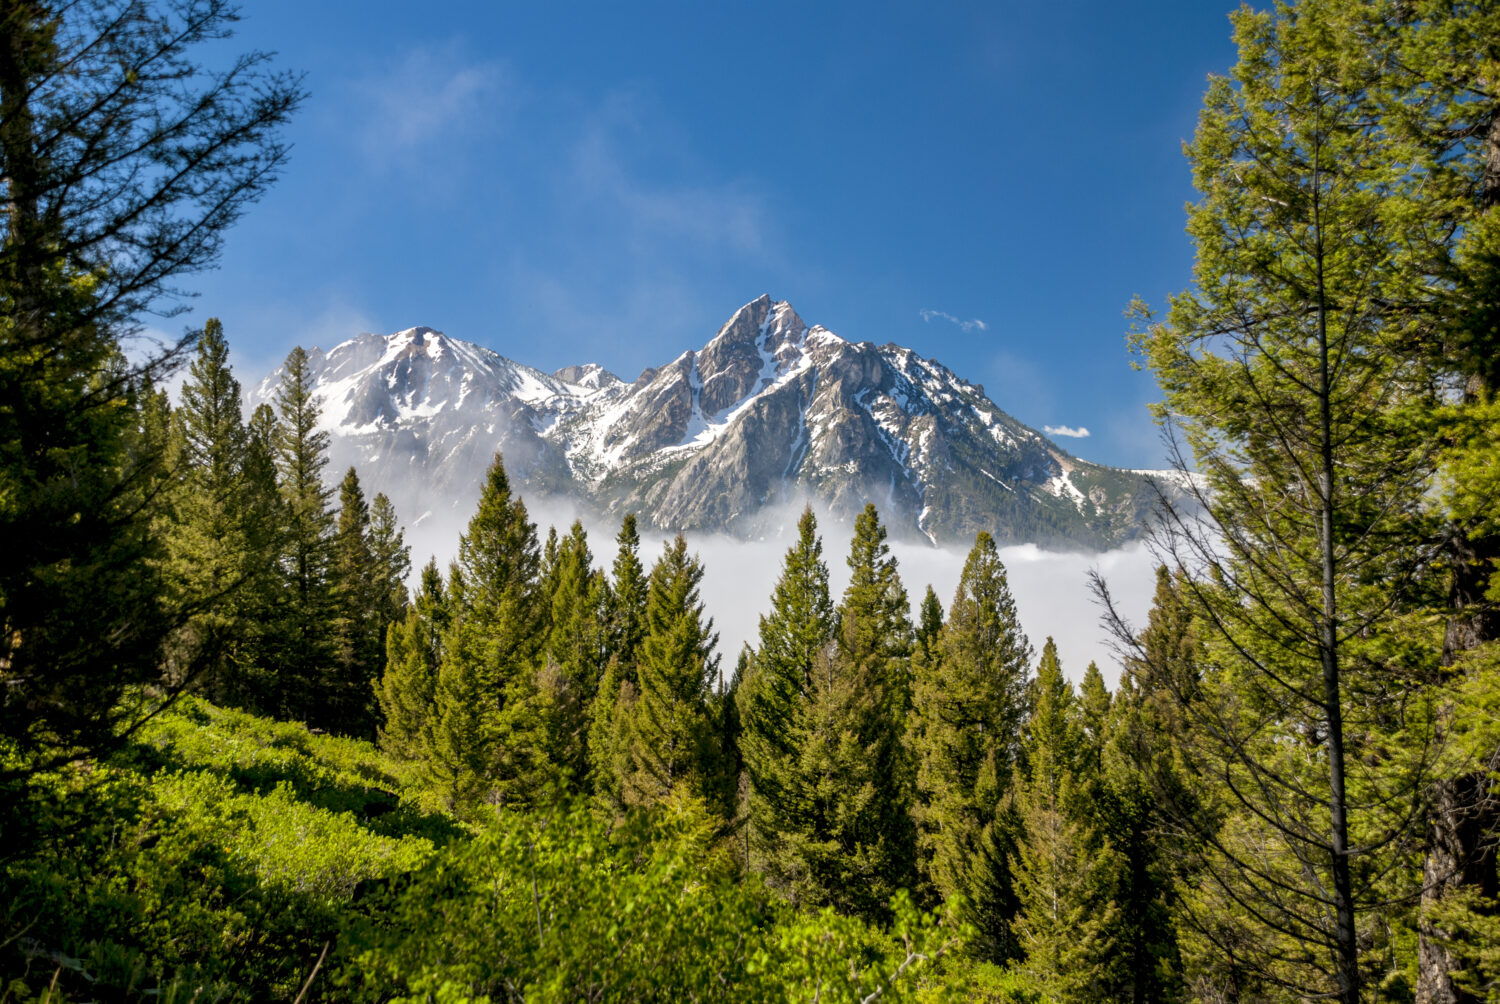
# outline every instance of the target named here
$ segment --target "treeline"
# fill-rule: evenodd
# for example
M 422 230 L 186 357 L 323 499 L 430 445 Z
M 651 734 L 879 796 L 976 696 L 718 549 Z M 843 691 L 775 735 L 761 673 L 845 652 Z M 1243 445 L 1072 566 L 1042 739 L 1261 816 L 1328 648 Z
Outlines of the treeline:
M 383 493 L 367 501 L 356 471 L 350 467 L 335 492 L 326 485 L 328 432 L 320 431 L 305 352 L 299 346 L 288 356 L 273 405 L 263 404 L 244 422 L 240 385 L 231 372 L 222 324 L 211 318 L 205 325 L 176 409 L 170 406 L 164 391 L 146 391 L 142 423 L 147 435 L 161 439 L 151 451 L 163 458 L 152 499 L 159 571 L 168 604 L 180 612 L 180 625 L 164 641 L 164 678 L 169 685 L 187 683 L 213 701 L 347 735 L 373 737 L 377 718 L 372 685 L 384 668 L 385 629 L 405 612 L 410 560 L 395 510 Z

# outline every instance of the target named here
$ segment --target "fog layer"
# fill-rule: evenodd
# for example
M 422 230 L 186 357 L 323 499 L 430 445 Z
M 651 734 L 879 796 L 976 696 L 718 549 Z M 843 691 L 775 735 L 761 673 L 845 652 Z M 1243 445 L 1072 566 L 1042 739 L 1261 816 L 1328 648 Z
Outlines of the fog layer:
M 1024 630 L 1038 652 L 1048 635 L 1055 639 L 1066 676 L 1078 682 L 1090 660 L 1097 663 L 1112 688 L 1119 677 L 1119 664 L 1100 619 L 1100 611 L 1089 588 L 1089 571 L 1097 569 L 1107 582 L 1119 607 L 1132 623 L 1143 624 L 1154 588 L 1155 560 L 1144 546 L 1138 544 L 1100 553 L 1045 551 L 1033 545 L 1008 546 L 999 550 Z M 743 643 L 756 644 L 760 616 L 766 612 L 786 551 L 795 539 L 798 509 L 791 506 L 763 539 L 746 540 L 719 534 L 685 534 L 691 549 L 699 555 L 705 567 L 701 596 L 720 636 L 718 649 L 727 676 Z M 967 550 L 903 541 L 890 542 L 914 611 L 930 583 L 948 611 L 967 555 Z M 527 499 L 528 508 L 543 540 L 550 525 L 565 533 L 575 518 L 583 519 L 596 565 L 608 568 L 615 555 L 618 524 L 605 524 L 582 514 L 567 499 Z M 433 555 L 444 570 L 457 553 L 458 538 L 467 524 L 467 515 L 458 523 L 427 518 L 407 530 L 415 572 Z M 820 516 L 819 526 L 835 602 L 850 580 L 846 559 L 854 526 Z M 642 527 L 640 557 L 649 570 L 671 535 Z

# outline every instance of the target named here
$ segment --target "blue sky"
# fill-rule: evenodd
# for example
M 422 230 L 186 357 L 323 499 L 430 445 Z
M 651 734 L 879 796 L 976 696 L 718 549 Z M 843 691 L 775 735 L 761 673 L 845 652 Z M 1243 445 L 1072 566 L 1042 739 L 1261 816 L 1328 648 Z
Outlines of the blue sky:
M 191 281 L 201 294 L 183 323 L 222 317 L 244 382 L 256 381 L 296 344 L 329 346 L 354 334 L 427 324 L 544 369 L 594 360 L 628 379 L 704 342 L 739 305 L 766 291 L 848 338 L 906 344 L 982 384 L 999 405 L 1030 425 L 1090 429 L 1088 439 L 1059 439 L 1084 458 L 1125 466 L 1162 466 L 1162 449 L 1143 406 L 1156 395 L 1150 376 L 1129 369 L 1122 312 L 1134 293 L 1156 303 L 1187 284 L 1192 257 L 1182 207 L 1193 195 L 1180 143 L 1191 134 L 1207 76 L 1233 64 L 1226 2 L 891 4 L 297 2 L 258 0 L 247 6 L 236 44 L 279 51 L 279 65 L 305 71 L 310 98 L 288 132 L 295 149 L 278 185 L 230 234 L 221 269 Z

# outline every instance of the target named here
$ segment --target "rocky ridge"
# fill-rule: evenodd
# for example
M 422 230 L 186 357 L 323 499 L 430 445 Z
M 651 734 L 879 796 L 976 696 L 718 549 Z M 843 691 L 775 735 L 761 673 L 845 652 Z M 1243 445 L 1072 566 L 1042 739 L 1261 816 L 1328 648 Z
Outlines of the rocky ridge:
M 657 528 L 760 536 L 785 519 L 787 507 L 811 500 L 844 518 L 873 500 L 895 535 L 924 536 L 936 543 L 967 543 L 982 528 L 1003 542 L 1103 549 L 1138 536 L 1155 495 L 1145 475 L 1079 460 L 996 406 L 979 386 L 901 346 L 851 342 L 818 325 L 807 326 L 790 304 L 763 296 L 738 310 L 707 343 L 627 383 L 595 364 L 570 366 L 549 374 L 421 326 L 386 336 L 363 334 L 326 352 L 309 352 L 324 428 L 331 433 L 331 476 L 353 463 L 371 491 L 384 490 L 413 522 L 440 510 L 472 508 L 485 465 L 501 450 L 513 479 L 529 495 L 560 495 L 609 517 L 634 510 Z M 252 404 L 273 399 L 279 370 L 250 392 Z

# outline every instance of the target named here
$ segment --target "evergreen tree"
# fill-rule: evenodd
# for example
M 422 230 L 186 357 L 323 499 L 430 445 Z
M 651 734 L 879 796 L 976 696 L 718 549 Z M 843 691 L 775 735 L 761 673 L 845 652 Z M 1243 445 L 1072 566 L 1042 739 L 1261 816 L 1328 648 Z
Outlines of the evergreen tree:
M 1411 590 L 1429 566 L 1425 547 L 1402 547 L 1430 499 L 1439 382 L 1409 347 L 1422 334 L 1404 300 L 1415 288 L 1405 255 L 1427 237 L 1428 222 L 1388 196 L 1411 181 L 1412 161 L 1381 125 L 1385 60 L 1370 48 L 1371 7 L 1321 0 L 1232 15 L 1241 60 L 1230 77 L 1212 81 L 1189 154 L 1201 199 L 1189 212 L 1196 250 L 1195 288 L 1173 299 L 1167 323 L 1153 327 L 1140 341 L 1166 395 L 1158 414 L 1186 442 L 1205 481 L 1201 513 L 1174 512 L 1163 526 L 1163 545 L 1187 576 L 1211 656 L 1182 736 L 1200 775 L 1220 779 L 1199 877 L 1240 907 L 1222 950 L 1271 981 L 1353 1004 L 1373 975 L 1364 948 L 1387 936 L 1390 904 L 1418 891 L 1395 861 L 1413 838 L 1431 757 L 1431 703 L 1410 685 L 1426 656 L 1414 653 L 1401 613 L 1419 602 Z M 1371 699 L 1382 692 L 1413 694 L 1410 702 Z
M 1094 827 L 1119 851 L 1121 867 L 1111 896 L 1119 910 L 1113 938 L 1115 956 L 1110 981 L 1111 998 L 1140 1004 L 1180 1000 L 1185 984 L 1175 914 L 1178 903 L 1176 863 L 1181 857 L 1176 846 L 1184 835 L 1161 809 L 1150 772 L 1140 768 L 1140 752 L 1150 740 L 1142 732 L 1151 728 L 1143 719 L 1148 713 L 1128 674 L 1112 700 L 1099 759 L 1099 774 L 1086 795 L 1093 808 L 1090 814 Z
M 640 540 L 634 513 L 625 515 L 617 539 L 618 550 L 612 566 L 613 586 L 605 591 L 608 601 L 606 621 L 608 660 L 589 713 L 589 768 L 592 787 L 607 804 L 619 809 L 624 807 L 623 778 L 628 771 L 626 731 L 636 692 L 636 661 L 645 625 L 646 591 L 645 571 L 638 555 Z
M 257 548 L 257 515 L 248 481 L 249 437 L 241 417 L 240 386 L 231 373 L 222 323 L 212 318 L 206 322 L 172 422 L 170 514 L 163 529 L 169 582 L 181 599 L 197 608 L 167 647 L 168 673 L 180 678 L 194 665 L 201 670 L 195 682 L 211 700 L 222 703 L 244 703 L 248 696 L 247 638 L 253 630 L 251 595 L 267 587 L 253 580 L 265 577 L 271 568 Z
M 627 758 L 628 770 L 622 785 L 627 804 L 655 805 L 682 793 L 711 800 L 721 790 L 716 731 L 709 707 L 709 697 L 719 661 L 712 651 L 718 639 L 698 597 L 703 568 L 697 558 L 689 555 L 685 539 L 679 534 L 665 549 L 651 571 L 648 583 L 645 628 L 638 655 L 639 695 L 629 713 Z
M 244 704 L 251 710 L 266 716 L 280 711 L 280 697 L 276 674 L 281 652 L 281 627 L 285 622 L 288 600 L 282 563 L 287 523 L 277 472 L 274 443 L 277 423 L 273 408 L 263 403 L 255 409 L 247 426 L 244 472 L 245 494 L 243 502 L 248 540 L 248 561 L 256 573 L 242 585 L 238 598 L 243 611 L 243 662 Z
M 577 784 L 587 784 L 590 771 L 587 744 L 593 705 L 597 698 L 609 657 L 605 619 L 608 609 L 607 583 L 602 573 L 594 568 L 583 525 L 576 520 L 567 537 L 551 542 L 551 574 L 543 579 L 544 589 L 550 581 L 550 613 L 542 685 L 546 701 L 552 758 Z
M 910 747 L 917 763 L 917 797 L 913 805 L 923 876 L 943 899 L 964 896 L 981 936 L 981 951 L 996 959 L 1004 958 L 1010 944 L 1008 922 L 1014 907 L 1001 856 L 985 852 L 1003 838 L 1002 800 L 1018 759 L 1031 648 L 1020 627 L 1004 568 L 992 537 L 981 531 L 967 559 L 946 623 L 936 637 L 934 667 L 917 678 Z
M 1090 802 L 1081 790 L 1079 770 L 1087 770 L 1088 744 L 1075 694 L 1062 673 L 1052 638 L 1047 639 L 1033 686 L 1033 709 L 1028 722 L 1022 767 L 1018 771 L 1018 804 L 1022 833 L 1013 863 L 1020 910 L 1016 922 L 1027 971 L 1048 999 L 1069 1004 L 1108 1000 L 1120 912 L 1112 897 L 1124 866 L 1118 854 L 1093 825 Z
M 475 515 L 460 540 L 458 562 L 449 583 L 451 612 L 436 689 L 436 717 L 430 763 L 438 790 L 450 805 L 465 811 L 481 803 L 527 803 L 540 795 L 556 778 L 546 759 L 546 736 L 535 680 L 542 645 L 543 605 L 540 589 L 540 558 L 535 529 L 520 498 L 513 495 L 499 454 L 489 468 Z
M 617 538 L 618 550 L 612 568 L 613 589 L 611 594 L 610 623 L 610 650 L 619 660 L 625 679 L 634 682 L 636 656 L 645 633 L 646 601 L 647 591 L 645 569 L 638 556 L 640 541 L 635 513 L 625 515 Z
M 808 506 L 798 522 L 798 542 L 789 549 L 773 593 L 771 611 L 760 618 L 760 644 L 753 661 L 753 671 L 739 689 L 743 732 L 740 745 L 748 778 L 748 806 L 752 863 L 756 868 L 765 870 L 773 885 L 786 886 L 798 864 L 795 853 L 788 855 L 787 834 L 806 829 L 805 804 L 809 779 L 802 775 L 799 725 L 806 714 L 812 690 L 811 676 L 820 657 L 826 656 L 833 640 L 834 612 L 815 516 Z
M 913 691 L 920 686 L 921 677 L 930 672 L 935 672 L 939 657 L 939 637 L 944 621 L 943 609 L 933 587 L 929 583 L 920 608 L 913 645 L 912 660 Z
M 285 714 L 304 720 L 318 719 L 324 696 L 319 689 L 334 655 L 330 629 L 332 614 L 329 576 L 333 545 L 334 516 L 330 507 L 332 492 L 321 480 L 327 462 L 328 433 L 318 430 L 319 407 L 312 394 L 313 377 L 305 351 L 299 345 L 288 355 L 276 397 L 277 422 L 273 442 L 284 525 L 281 540 L 283 546 L 282 567 L 287 592 L 276 655 L 279 704 Z
M 319 709 L 318 720 L 331 730 L 353 735 L 374 735 L 372 689 L 384 662 L 385 608 L 388 584 L 372 549 L 370 515 L 355 468 L 350 467 L 340 484 L 338 521 L 334 537 L 329 573 L 332 657 L 320 686 L 327 707 Z
M 1486 720 L 1500 646 L 1500 363 L 1500 52 L 1500 10 L 1492 3 L 1361 3 L 1363 38 L 1384 72 L 1379 127 L 1391 160 L 1403 167 L 1399 180 L 1386 195 L 1391 216 L 1416 222 L 1402 251 L 1399 292 L 1388 296 L 1388 311 L 1416 330 L 1404 348 L 1416 350 L 1447 390 L 1447 406 L 1434 413 L 1444 445 L 1429 526 L 1413 519 L 1411 550 L 1439 543 L 1446 560 L 1428 566 L 1435 596 L 1429 607 L 1445 621 L 1439 661 L 1427 684 L 1438 689 L 1447 756 L 1429 793 L 1419 927 L 1417 1000 L 1442 1004 L 1478 1002 L 1500 985 L 1500 963 L 1491 947 L 1500 928 L 1500 865 L 1493 847 L 1500 830 L 1500 794 L 1494 781 L 1500 764 L 1500 741 L 1491 730 L 1472 731 L 1467 723 Z
M 379 623 L 384 626 L 395 622 L 404 617 L 408 602 L 406 580 L 411 570 L 410 548 L 405 541 L 394 506 L 384 493 L 377 493 L 372 502 L 369 539 L 377 578 L 375 585 L 375 603 Z
M 1097 664 L 1091 661 L 1085 671 L 1084 677 L 1079 689 L 1079 702 L 1080 720 L 1091 770 L 1097 770 L 1103 761 L 1104 748 L 1108 738 L 1113 700 Z
M 787 836 L 792 859 L 790 891 L 795 902 L 831 906 L 867 917 L 882 917 L 892 894 L 915 883 L 914 837 L 909 814 L 913 770 L 902 743 L 904 720 L 910 706 L 909 657 L 912 635 L 907 598 L 875 508 L 869 504 L 856 521 L 850 556 L 851 581 L 836 612 L 835 645 L 817 658 L 811 678 L 811 693 L 796 736 L 805 795 L 806 826 Z
M 0 734 L 16 751 L 0 768 L 0 779 L 65 763 L 115 745 L 156 709 L 153 699 L 120 701 L 133 688 L 160 680 L 161 647 L 200 598 L 169 603 L 164 596 L 153 497 L 162 460 L 157 439 L 142 435 L 144 392 L 180 362 L 192 339 L 127 359 L 120 345 L 149 313 L 170 317 L 181 302 L 182 277 L 215 265 L 226 229 L 271 183 L 287 151 L 278 134 L 301 98 L 296 80 L 270 70 L 264 53 L 215 58 L 213 72 L 192 58 L 203 41 L 220 48 L 236 17 L 230 6 L 56 4 L 25 2 L 6 5 L 0 79 L 0 364 L 0 648 Z
M 604 805 L 616 812 L 625 808 L 623 780 L 628 771 L 628 741 L 627 726 L 635 692 L 634 685 L 624 676 L 618 656 L 611 654 L 609 658 L 594 701 L 589 710 L 588 758 L 589 766 L 589 787 Z
M 420 590 L 403 620 L 390 625 L 387 635 L 385 671 L 375 690 L 382 721 L 378 736 L 381 747 L 392 755 L 409 760 L 423 759 L 431 754 L 436 713 L 436 686 L 443 653 L 442 641 L 448 626 L 448 605 L 442 578 L 434 558 L 422 570 Z

